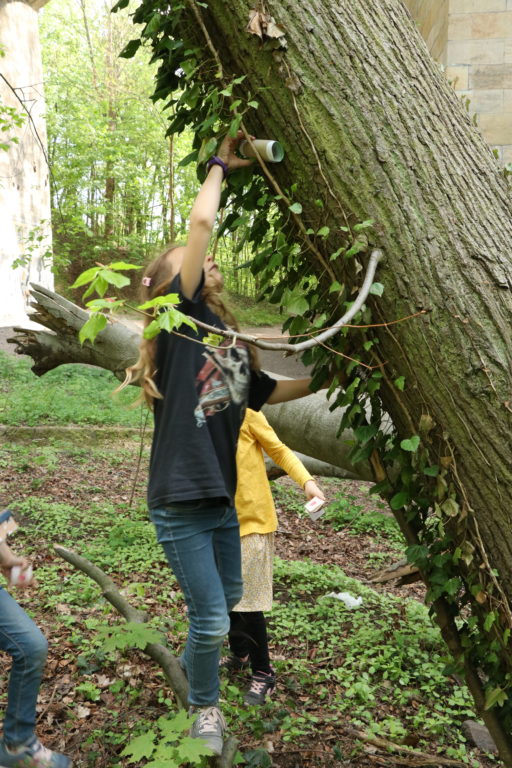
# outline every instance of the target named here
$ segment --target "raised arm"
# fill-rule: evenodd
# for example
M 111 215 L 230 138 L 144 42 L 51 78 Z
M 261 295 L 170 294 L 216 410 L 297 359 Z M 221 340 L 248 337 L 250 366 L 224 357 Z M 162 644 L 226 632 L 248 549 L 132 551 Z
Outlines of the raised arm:
M 206 178 L 201 187 L 192 207 L 189 219 L 189 232 L 180 272 L 181 276 L 181 289 L 184 296 L 191 299 L 195 293 L 200 283 L 209 244 L 219 207 L 224 171 L 223 166 L 214 164 L 209 168 Z M 252 161 L 239 158 L 235 155 L 235 151 L 243 135 L 240 131 L 236 138 L 225 137 L 220 146 L 216 157 L 220 159 L 230 171 L 243 166 L 250 165 Z

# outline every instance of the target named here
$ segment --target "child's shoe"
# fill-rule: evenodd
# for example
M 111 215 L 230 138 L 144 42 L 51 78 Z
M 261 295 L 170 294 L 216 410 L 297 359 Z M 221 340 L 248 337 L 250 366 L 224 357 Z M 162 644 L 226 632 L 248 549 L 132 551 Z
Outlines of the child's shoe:
M 3 741 L 0 741 L 0 768 L 71 768 L 72 764 L 71 759 L 60 753 L 54 752 L 43 746 L 35 736 L 29 743 L 12 749 L 8 749 Z
M 270 698 L 275 688 L 276 682 L 275 675 L 262 672 L 256 672 L 252 677 L 251 685 L 244 698 L 244 704 L 251 705 L 261 706 L 265 704 L 268 696 Z
M 231 653 L 229 655 L 220 659 L 219 666 L 220 671 L 231 673 L 235 673 L 249 668 L 250 664 L 249 656 L 241 658 Z
M 223 716 L 220 710 L 217 706 L 209 706 L 205 707 L 190 707 L 188 716 L 197 715 L 197 716 L 190 730 L 190 736 L 194 738 L 198 738 L 202 739 L 215 755 L 220 756 L 223 749 L 223 737 L 226 724 Z

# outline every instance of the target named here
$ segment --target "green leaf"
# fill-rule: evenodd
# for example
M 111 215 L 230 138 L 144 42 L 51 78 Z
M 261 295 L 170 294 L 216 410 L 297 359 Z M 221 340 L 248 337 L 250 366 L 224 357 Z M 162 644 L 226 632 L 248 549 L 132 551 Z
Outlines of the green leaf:
M 163 736 L 168 737 L 174 736 L 189 730 L 193 722 L 193 718 L 190 718 L 185 710 L 180 710 L 173 718 L 159 717 L 157 724 Z
M 432 465 L 432 466 L 424 468 L 423 470 L 423 474 L 429 476 L 436 477 L 439 473 L 439 466 L 437 465 Z
M 372 227 L 374 223 L 374 220 L 370 219 L 359 223 L 353 226 L 354 232 L 358 232 L 368 228 Z
M 128 43 L 118 55 L 123 58 L 132 58 L 135 54 L 142 43 L 141 39 L 134 39 L 128 42 Z M 119 3 L 115 8 L 119 7 Z
M 107 325 L 107 318 L 102 313 L 93 313 L 79 331 L 79 340 L 82 345 L 87 339 L 94 343 L 97 336 Z
M 182 764 L 189 763 L 191 762 L 196 764 L 200 763 L 203 756 L 209 756 L 214 754 L 211 748 L 207 745 L 203 739 L 187 737 L 184 737 L 177 746 L 176 750 L 178 757 L 182 760 Z
M 228 133 L 231 138 L 235 138 L 236 136 L 242 120 L 242 114 L 237 114 L 231 122 Z
M 404 450 L 412 453 L 416 452 L 420 443 L 420 438 L 416 434 L 410 438 L 402 440 L 400 443 L 400 447 Z
M 136 265 L 121 261 L 115 262 L 109 265 L 109 269 L 114 270 L 138 270 L 142 269 L 142 266 Z
M 169 306 L 174 306 L 178 304 L 180 300 L 179 294 L 174 293 L 172 294 L 167 294 L 163 296 L 158 296 L 140 305 L 138 305 L 137 309 L 144 310 L 152 308 L 159 308 Z
M 441 508 L 444 514 L 450 517 L 457 517 L 460 511 L 460 507 L 454 499 L 450 498 L 441 503 Z
M 248 106 L 254 108 L 254 109 L 258 109 L 259 105 L 258 101 L 252 100 L 248 102 Z
M 409 501 L 409 494 L 405 491 L 400 491 L 391 498 L 390 503 L 391 508 L 395 511 L 404 507 Z
M 329 260 L 332 261 L 339 257 L 339 256 L 343 251 L 343 246 L 337 249 L 337 250 L 330 255 Z
M 394 384 L 398 390 L 403 391 L 405 386 L 405 376 L 401 376 L 394 380 Z
M 485 619 L 483 627 L 486 632 L 489 632 L 491 628 L 495 622 L 497 618 L 496 612 L 492 611 L 487 614 L 487 615 Z
M 371 285 L 369 293 L 373 295 L 382 296 L 384 291 L 384 286 L 382 283 L 376 282 Z
M 496 705 L 501 706 L 508 700 L 508 696 L 504 690 L 498 686 L 499 687 L 491 688 L 486 691 L 485 704 L 485 710 L 489 710 Z
M 344 285 L 340 284 L 339 282 L 335 280 L 331 285 L 329 289 L 329 293 L 340 292 L 344 289 Z
M 99 299 L 94 299 L 86 303 L 87 308 L 91 311 L 95 312 L 99 312 L 103 310 L 112 311 L 121 307 L 125 305 L 124 300 L 108 299 L 101 298 Z
M 327 226 L 323 226 L 322 228 L 318 230 L 317 235 L 320 237 L 326 238 L 329 234 L 331 229 Z
M 115 286 L 118 288 L 122 288 L 130 284 L 130 279 L 126 276 L 120 273 L 113 271 L 109 269 L 106 269 L 101 271 L 101 276 L 106 282 Z
M 296 202 L 289 206 L 290 213 L 291 212 L 298 215 L 301 214 L 303 209 L 301 204 L 297 202 Z
M 100 271 L 101 267 L 94 267 L 86 270 L 79 275 L 71 286 L 71 289 L 75 289 L 84 285 L 91 282 L 97 275 Z
M 130 741 L 124 749 L 122 750 L 121 755 L 130 757 L 129 758 L 128 762 L 134 763 L 139 761 L 144 758 L 150 758 L 155 749 L 155 743 L 156 735 L 154 731 L 151 730 L 146 733 L 139 736 Z

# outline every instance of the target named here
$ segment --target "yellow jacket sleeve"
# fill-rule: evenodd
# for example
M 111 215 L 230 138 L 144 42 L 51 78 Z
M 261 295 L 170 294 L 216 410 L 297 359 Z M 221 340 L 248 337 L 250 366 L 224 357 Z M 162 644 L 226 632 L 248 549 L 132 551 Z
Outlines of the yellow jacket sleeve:
M 251 418 L 249 424 L 250 430 L 255 440 L 272 460 L 279 466 L 303 489 L 306 482 L 313 479 L 311 475 L 293 452 L 285 444 L 281 442 L 273 429 L 262 412 L 251 412 Z

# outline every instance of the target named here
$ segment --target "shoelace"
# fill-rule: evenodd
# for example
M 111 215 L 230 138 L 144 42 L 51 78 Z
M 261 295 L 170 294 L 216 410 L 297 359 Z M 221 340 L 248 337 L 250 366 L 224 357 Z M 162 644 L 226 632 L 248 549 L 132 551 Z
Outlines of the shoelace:
M 253 678 L 251 684 L 249 691 L 253 693 L 259 694 L 263 692 L 265 687 L 270 681 Z
M 216 733 L 217 731 L 217 726 L 220 724 L 222 728 L 226 727 L 225 721 L 220 711 L 215 707 L 210 707 L 203 710 L 199 713 L 199 719 L 198 730 L 199 734 Z

